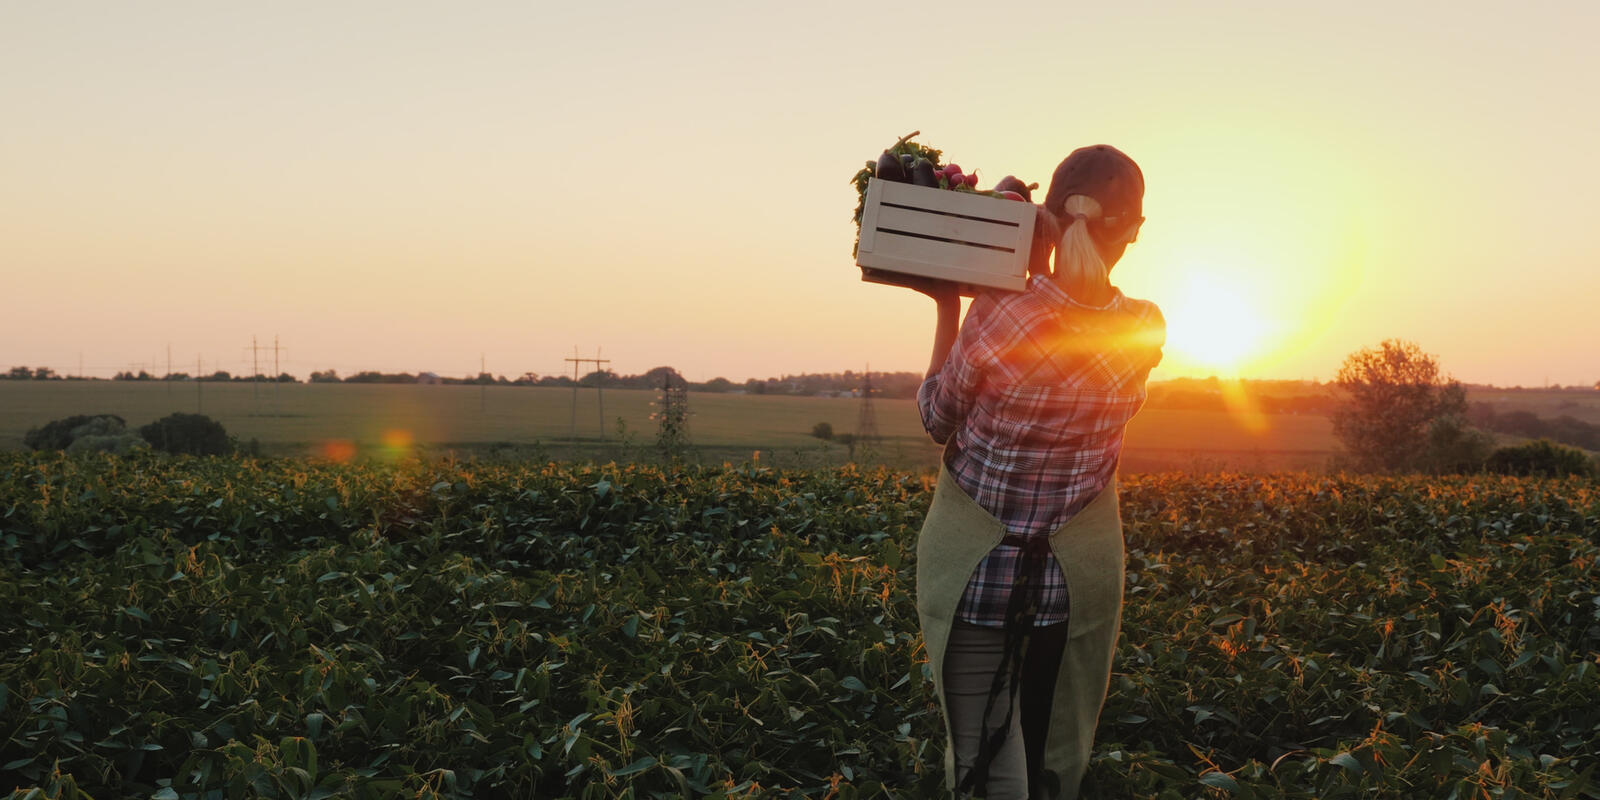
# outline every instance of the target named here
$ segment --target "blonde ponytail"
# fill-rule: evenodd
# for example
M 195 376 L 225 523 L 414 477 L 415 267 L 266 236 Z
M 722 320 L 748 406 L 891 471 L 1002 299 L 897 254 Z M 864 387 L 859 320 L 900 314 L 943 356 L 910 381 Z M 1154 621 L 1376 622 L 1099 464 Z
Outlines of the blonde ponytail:
M 1099 288 L 1108 284 L 1108 270 L 1089 232 L 1087 220 L 1099 218 L 1102 213 L 1101 205 L 1092 197 L 1081 193 L 1067 197 L 1060 216 L 1065 227 L 1057 247 L 1055 259 L 1055 278 L 1067 287 Z

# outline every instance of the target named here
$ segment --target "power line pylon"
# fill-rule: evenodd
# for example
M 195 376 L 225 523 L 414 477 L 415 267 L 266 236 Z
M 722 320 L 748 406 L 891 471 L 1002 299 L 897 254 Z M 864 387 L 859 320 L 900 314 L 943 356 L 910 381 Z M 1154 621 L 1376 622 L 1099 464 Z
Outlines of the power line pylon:
M 873 390 L 870 374 L 870 364 L 863 376 L 863 382 L 861 392 L 861 404 L 859 412 L 856 436 L 856 441 L 863 444 L 875 443 L 879 439 L 873 402 Z

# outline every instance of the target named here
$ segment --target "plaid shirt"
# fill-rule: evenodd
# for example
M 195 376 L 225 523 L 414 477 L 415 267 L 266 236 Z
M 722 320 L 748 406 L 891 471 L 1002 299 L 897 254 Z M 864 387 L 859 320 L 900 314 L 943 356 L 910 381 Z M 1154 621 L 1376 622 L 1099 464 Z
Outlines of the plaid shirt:
M 1036 275 L 1023 293 L 982 293 L 972 302 L 952 350 L 940 371 L 922 384 L 917 399 L 924 426 L 935 441 L 946 445 L 945 464 L 957 484 L 1004 524 L 1009 535 L 1048 536 L 1090 502 L 1111 481 L 1119 459 L 1125 427 L 1144 402 L 1147 373 L 1160 361 L 1165 335 L 1165 321 L 1154 303 L 1128 298 L 1117 289 L 1108 305 L 1094 308 L 1075 301 L 1052 279 Z M 1022 548 L 1001 543 L 976 568 L 957 609 L 957 618 L 980 626 L 1002 627 Z M 1067 588 L 1059 566 L 1051 554 L 1046 563 L 1036 626 L 1063 622 L 1068 616 Z

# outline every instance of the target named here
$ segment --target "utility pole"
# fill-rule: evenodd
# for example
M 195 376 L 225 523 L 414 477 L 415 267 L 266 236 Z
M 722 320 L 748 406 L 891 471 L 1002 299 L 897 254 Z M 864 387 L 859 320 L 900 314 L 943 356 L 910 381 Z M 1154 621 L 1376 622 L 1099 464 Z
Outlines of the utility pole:
M 280 353 L 279 338 L 277 334 L 274 335 L 273 354 L 274 374 L 273 378 L 274 384 L 273 395 L 274 415 L 277 416 L 281 415 L 281 407 L 279 403 L 281 381 L 279 377 L 282 374 L 279 365 L 279 357 Z
M 197 413 L 203 413 L 203 397 L 202 362 L 201 357 L 197 352 L 196 382 L 197 390 Z
M 252 374 L 253 402 L 256 407 L 256 413 L 259 414 L 259 353 L 260 349 L 257 345 L 257 339 L 255 335 L 252 335 L 252 343 L 250 347 L 252 354 Z
M 574 349 L 575 356 L 564 360 L 574 363 L 574 388 L 571 423 L 572 437 L 576 439 L 576 410 L 578 398 L 579 363 L 593 363 L 597 372 L 601 369 L 603 364 L 608 364 L 610 360 L 598 358 L 600 351 L 597 347 L 597 357 L 592 359 L 578 357 L 578 350 L 576 345 Z M 600 395 L 600 439 L 604 442 L 604 427 L 603 394 Z M 602 378 L 597 384 L 597 390 L 601 390 Z

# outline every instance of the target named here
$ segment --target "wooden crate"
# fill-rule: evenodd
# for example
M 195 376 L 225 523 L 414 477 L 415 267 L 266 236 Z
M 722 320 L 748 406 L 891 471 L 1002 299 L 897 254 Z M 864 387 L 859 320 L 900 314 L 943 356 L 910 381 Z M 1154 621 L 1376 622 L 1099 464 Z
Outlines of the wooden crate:
M 860 232 L 856 264 L 862 268 L 863 280 L 894 285 L 897 276 L 907 275 L 938 279 L 957 283 L 966 295 L 985 287 L 1019 291 L 1025 288 L 1027 266 L 1035 219 L 1035 207 L 1030 203 L 875 179 L 869 181 Z

